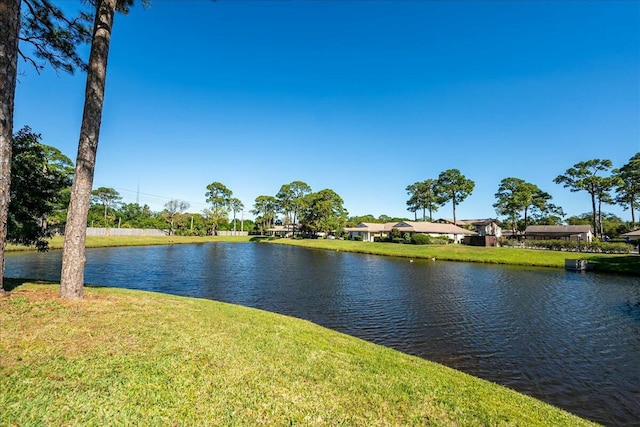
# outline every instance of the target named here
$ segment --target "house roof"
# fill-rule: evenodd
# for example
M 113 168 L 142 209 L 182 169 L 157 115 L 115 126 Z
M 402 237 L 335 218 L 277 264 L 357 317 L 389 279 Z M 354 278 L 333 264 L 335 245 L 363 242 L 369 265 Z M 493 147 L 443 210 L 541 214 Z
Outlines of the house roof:
M 591 232 L 591 225 L 558 225 L 554 226 L 548 225 L 533 225 L 529 226 L 525 229 L 525 234 L 539 234 L 554 235 L 552 234 L 561 235 L 570 235 L 575 234 L 586 233 Z
M 633 231 L 626 233 L 620 235 L 623 237 L 640 237 L 640 229 L 638 230 Z
M 476 233 L 462 228 L 452 224 L 440 223 L 408 221 L 401 221 L 392 227 L 396 229 L 407 232 L 427 233 L 440 234 L 454 234 L 475 235 Z
M 390 231 L 397 222 L 379 223 L 368 223 L 362 222 L 355 227 L 345 228 L 344 230 L 348 232 L 379 232 Z
M 465 220 L 456 219 L 455 225 L 462 226 L 468 225 L 477 226 L 488 225 L 492 223 L 500 224 L 500 220 L 489 218 L 485 219 L 463 219 Z M 454 224 L 454 220 L 447 218 L 442 218 L 437 221 L 447 223 Z
M 294 227 L 292 224 L 288 224 L 286 225 L 275 225 L 274 227 L 267 229 L 267 231 L 280 232 L 291 231 L 295 228 L 296 229 L 298 229 L 298 227 Z

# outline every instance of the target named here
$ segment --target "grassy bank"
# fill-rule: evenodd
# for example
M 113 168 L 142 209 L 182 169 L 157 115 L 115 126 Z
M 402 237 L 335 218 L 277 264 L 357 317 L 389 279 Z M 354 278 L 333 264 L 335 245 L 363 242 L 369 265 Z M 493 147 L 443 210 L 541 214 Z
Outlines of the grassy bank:
M 65 302 L 57 299 L 58 286 L 10 282 L 15 288 L 8 297 L 0 298 L 0 415 L 1 425 L 438 425 L 474 425 L 581 426 L 589 423 L 541 402 L 496 385 L 439 365 L 319 327 L 309 322 L 252 309 L 206 300 L 106 288 L 87 288 L 85 301 Z
M 400 257 L 472 262 L 560 268 L 564 268 L 565 258 L 586 259 L 595 265 L 596 270 L 601 272 L 640 275 L 640 256 L 566 252 L 543 250 L 537 250 L 513 248 L 479 247 L 463 245 L 418 245 L 364 242 L 342 240 L 304 239 L 277 239 L 266 242 L 332 250 Z
M 250 242 L 250 236 L 207 236 L 203 237 L 199 236 L 88 236 L 86 240 L 86 246 L 94 248 L 101 247 L 136 246 L 179 244 L 216 242 Z M 63 236 L 56 236 L 49 240 L 49 245 L 50 249 L 62 249 L 63 243 Z M 7 247 L 7 251 L 21 251 L 34 250 L 36 248 L 10 244 Z

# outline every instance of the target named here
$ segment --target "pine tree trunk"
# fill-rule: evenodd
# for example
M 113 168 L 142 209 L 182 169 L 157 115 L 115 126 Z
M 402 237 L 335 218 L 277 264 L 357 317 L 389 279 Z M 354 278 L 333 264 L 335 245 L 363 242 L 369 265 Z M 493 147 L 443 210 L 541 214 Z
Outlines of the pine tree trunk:
M 453 213 L 453 221 L 454 225 L 457 225 L 456 214 L 456 200 L 455 193 L 452 197 Z
M 17 71 L 18 45 L 20 22 L 20 14 L 21 0 L 3 0 L 0 4 L 0 294 L 4 293 L 4 281 L 5 263 L 4 256 L 7 233 L 8 209 L 10 201 L 10 184 L 13 126 L 13 118 Z
M 93 37 L 88 67 L 85 100 L 75 173 L 65 231 L 61 277 L 61 298 L 70 299 L 83 298 L 84 268 L 86 260 L 85 253 L 85 244 L 87 224 L 87 217 L 89 209 L 104 98 L 108 55 L 113 22 L 117 0 L 102 0 L 97 3 Z
M 596 202 L 595 193 L 591 191 L 592 211 L 592 220 L 593 232 L 596 236 L 598 233 L 598 226 L 596 214 Z

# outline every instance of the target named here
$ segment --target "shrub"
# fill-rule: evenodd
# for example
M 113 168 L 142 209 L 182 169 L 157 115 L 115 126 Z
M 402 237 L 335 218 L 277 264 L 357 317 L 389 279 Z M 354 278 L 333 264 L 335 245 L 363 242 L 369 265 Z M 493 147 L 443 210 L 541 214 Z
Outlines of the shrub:
M 445 236 L 439 236 L 437 237 L 432 237 L 431 244 L 444 245 L 446 245 L 450 243 L 453 243 L 453 240 Z
M 426 245 L 431 244 L 432 239 L 431 236 L 423 234 L 417 234 L 413 236 L 412 242 L 417 245 Z
M 400 237 L 394 237 L 392 240 L 393 243 L 399 243 L 401 244 L 405 242 L 404 238 Z
M 360 235 L 355 235 L 357 236 L 353 236 L 353 240 L 358 241 L 363 241 L 363 237 Z
M 529 240 L 524 242 L 525 247 L 535 249 L 544 249 L 549 250 L 573 252 L 608 253 L 631 253 L 633 246 L 625 243 L 616 243 L 604 242 L 597 240 L 590 242 L 582 242 L 562 240 Z

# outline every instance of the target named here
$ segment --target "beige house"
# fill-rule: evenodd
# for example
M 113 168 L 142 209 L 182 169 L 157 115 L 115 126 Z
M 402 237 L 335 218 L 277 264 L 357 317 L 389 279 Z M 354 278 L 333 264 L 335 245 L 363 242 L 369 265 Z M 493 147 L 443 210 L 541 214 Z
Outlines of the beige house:
M 349 233 L 349 239 L 352 240 L 356 238 L 356 236 L 362 236 L 362 241 L 369 242 L 373 242 L 375 238 L 387 238 L 390 234 L 392 229 L 396 222 L 380 223 L 363 223 L 358 224 L 356 227 L 345 228 L 344 231 Z
M 627 233 L 621 234 L 621 237 L 640 238 L 640 230 L 636 230 Z
M 452 240 L 456 243 L 460 243 L 466 235 L 476 235 L 475 232 L 462 228 L 452 224 L 446 223 L 419 222 L 415 221 L 402 221 L 394 225 L 391 229 L 397 229 L 402 234 L 406 233 L 413 234 L 425 234 L 434 237 L 439 237 L 444 236 Z
M 272 236 L 287 237 L 293 237 L 294 231 L 298 231 L 298 227 L 291 224 L 285 225 L 277 225 L 273 227 L 266 230 L 268 234 Z
M 591 242 L 593 238 L 593 233 L 590 225 L 559 225 L 555 226 L 545 225 L 532 225 L 534 226 L 529 226 L 525 229 L 524 236 L 526 239 L 537 240 L 567 240 Z
M 476 219 L 456 220 L 454 224 L 453 219 L 439 219 L 437 222 L 453 224 L 465 228 L 474 229 L 478 235 L 485 236 L 491 236 L 502 237 L 502 231 L 499 220 L 489 218 L 487 219 Z

